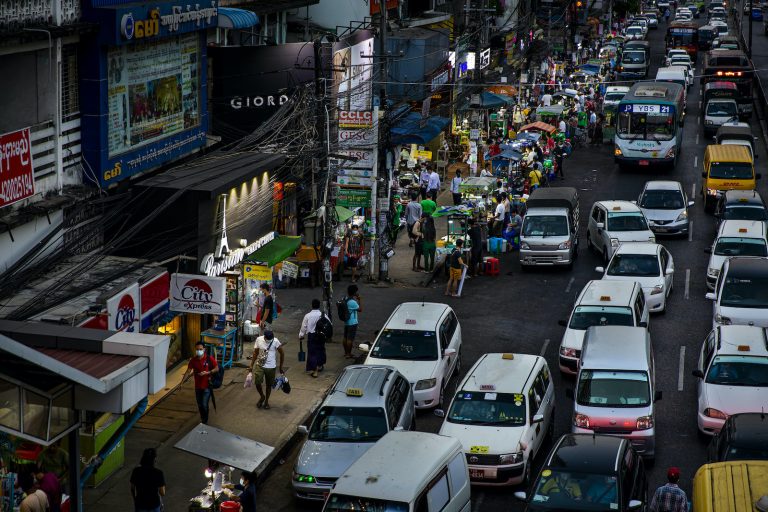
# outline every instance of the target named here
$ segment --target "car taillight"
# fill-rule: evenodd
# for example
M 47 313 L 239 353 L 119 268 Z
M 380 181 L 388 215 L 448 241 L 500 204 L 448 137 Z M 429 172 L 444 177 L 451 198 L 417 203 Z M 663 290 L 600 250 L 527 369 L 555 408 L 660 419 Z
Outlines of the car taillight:
M 575 413 L 573 422 L 576 427 L 585 428 L 589 428 L 590 426 L 589 418 L 586 414 Z
M 704 415 L 711 418 L 726 420 L 728 416 L 726 414 L 719 410 L 712 408 L 706 408 L 704 411 Z

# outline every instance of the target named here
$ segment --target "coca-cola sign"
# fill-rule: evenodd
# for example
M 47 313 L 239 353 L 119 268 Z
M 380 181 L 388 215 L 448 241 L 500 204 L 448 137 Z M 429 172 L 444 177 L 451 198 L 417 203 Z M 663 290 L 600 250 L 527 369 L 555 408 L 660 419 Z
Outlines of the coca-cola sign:
M 116 331 L 139 332 L 139 322 L 140 316 L 139 303 L 139 287 L 138 283 L 134 283 L 113 296 L 107 300 L 108 324 L 108 329 Z
M 185 274 L 172 274 L 170 285 L 170 309 L 173 311 L 206 314 L 223 314 L 225 310 L 225 300 L 226 282 L 224 278 Z

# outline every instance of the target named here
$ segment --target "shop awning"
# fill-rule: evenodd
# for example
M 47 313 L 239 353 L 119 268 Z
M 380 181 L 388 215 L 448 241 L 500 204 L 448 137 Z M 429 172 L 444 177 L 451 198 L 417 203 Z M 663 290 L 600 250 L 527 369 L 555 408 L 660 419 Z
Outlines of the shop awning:
M 522 127 L 520 130 L 522 132 L 530 130 L 540 131 L 550 133 L 557 131 L 555 127 L 549 124 L 540 121 L 536 121 L 538 122 L 531 123 Z
M 509 96 L 501 94 L 497 94 L 486 91 L 480 94 L 480 105 L 471 105 L 487 108 L 496 108 L 504 106 L 512 103 L 516 100 Z
M 174 447 L 205 459 L 209 459 L 242 471 L 254 471 L 274 452 L 274 447 L 200 423 L 191 431 L 175 444 Z
M 274 239 L 246 257 L 243 263 L 249 263 L 271 267 L 291 256 L 301 245 L 301 237 L 295 236 L 281 236 L 277 235 Z
M 355 212 L 343 206 L 336 206 L 335 209 L 337 217 L 339 222 L 345 222 L 355 215 Z M 305 220 L 313 220 L 319 215 L 317 211 L 305 217 Z
M 424 126 L 421 126 L 422 116 L 417 112 L 412 112 L 395 124 L 390 130 L 390 137 L 392 145 L 405 144 L 427 144 L 436 137 L 451 122 L 448 118 L 433 116 L 427 118 Z
M 260 25 L 259 17 L 253 12 L 249 10 L 229 7 L 218 7 L 218 28 L 242 29 Z

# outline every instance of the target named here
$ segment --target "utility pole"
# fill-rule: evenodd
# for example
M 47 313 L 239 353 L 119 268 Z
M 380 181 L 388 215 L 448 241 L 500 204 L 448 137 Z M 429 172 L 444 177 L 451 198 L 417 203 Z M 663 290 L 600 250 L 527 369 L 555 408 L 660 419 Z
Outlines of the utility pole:
M 386 90 L 388 79 L 388 61 L 386 39 L 388 24 L 387 0 L 378 0 L 380 4 L 379 21 L 379 66 L 380 78 L 379 101 L 379 111 L 385 112 L 381 118 L 373 121 L 378 126 L 377 167 L 376 177 L 383 186 L 376 188 L 376 196 L 372 198 L 372 208 L 377 208 L 380 203 L 379 199 L 389 198 L 386 209 L 379 212 L 378 218 L 380 227 L 377 231 L 379 266 L 378 280 L 383 281 L 388 281 L 388 260 L 384 252 L 386 245 L 383 238 L 389 227 L 386 215 L 391 208 L 389 190 L 390 186 L 386 155 L 387 151 L 389 127 L 386 118 L 389 111 L 386 104 Z

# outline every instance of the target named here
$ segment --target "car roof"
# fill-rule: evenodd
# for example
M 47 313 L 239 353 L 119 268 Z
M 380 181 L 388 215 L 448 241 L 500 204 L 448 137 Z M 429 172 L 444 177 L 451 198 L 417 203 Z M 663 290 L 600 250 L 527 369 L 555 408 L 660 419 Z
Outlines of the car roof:
M 646 242 L 622 242 L 614 254 L 629 254 L 652 255 L 656 255 L 660 250 L 660 245 L 656 243 Z
M 625 212 L 639 212 L 640 208 L 635 204 L 629 201 L 619 200 L 605 200 L 603 201 L 595 201 L 604 207 L 610 212 L 620 211 Z
M 551 453 L 546 460 L 545 467 L 562 469 L 597 474 L 613 474 L 617 473 L 619 458 L 626 440 L 619 437 L 589 434 L 564 434 L 556 443 Z
M 392 377 L 397 373 L 394 368 L 382 365 L 355 365 L 346 367 L 335 383 L 323 405 L 328 406 L 339 406 L 368 407 L 380 405 L 384 402 L 387 388 L 392 385 Z M 362 397 L 347 392 L 351 389 L 362 392 Z
M 768 278 L 768 258 L 764 257 L 744 256 L 735 256 L 727 259 L 725 263 L 724 273 L 731 277 L 742 278 L 757 277 Z
M 645 190 L 682 190 L 682 186 L 679 181 L 665 180 L 654 180 L 646 182 Z
M 615 92 L 624 92 L 624 93 L 628 92 L 630 88 L 626 86 L 610 86 L 606 88 L 606 93 Z
M 466 391 L 490 391 L 489 386 L 495 386 L 495 391 L 505 393 L 522 393 L 531 377 L 536 366 L 539 361 L 545 362 L 542 357 L 528 354 L 508 353 L 488 353 L 481 356 L 464 379 L 458 389 Z
M 591 280 L 586 284 L 577 301 L 577 305 L 610 306 L 628 306 L 638 285 L 635 281 L 615 280 Z M 605 298 L 609 300 L 601 300 Z
M 637 370 L 646 369 L 649 347 L 649 335 L 647 329 L 642 327 L 618 326 L 592 326 L 587 329 L 584 340 L 584 346 L 581 357 L 581 368 L 593 370 Z
M 378 440 L 372 447 L 348 468 L 335 484 L 333 493 L 401 502 L 409 501 L 417 496 L 434 476 L 434 471 L 415 472 L 413 468 L 432 468 L 438 470 L 438 466 L 448 462 L 448 458 L 455 452 L 460 452 L 461 444 L 457 439 L 430 433 L 414 431 L 391 431 Z M 410 468 L 404 474 L 403 468 Z
M 716 161 L 753 164 L 752 156 L 748 149 L 744 146 L 738 145 L 732 145 L 728 144 L 724 145 L 718 144 L 709 144 L 705 150 L 705 158 L 707 158 L 711 161 Z
M 762 221 L 740 220 L 733 219 L 731 220 L 724 220 L 720 227 L 718 237 L 730 237 L 753 238 L 765 238 L 765 223 Z
M 759 193 L 754 190 L 727 190 L 724 195 L 724 200 L 726 205 L 731 205 L 735 203 L 764 206 L 764 203 Z
M 753 412 L 751 413 L 742 413 L 731 415 L 728 419 L 730 426 L 730 444 L 734 446 L 745 448 L 763 448 L 768 445 L 768 414 Z
M 730 354 L 733 355 L 749 355 L 768 356 L 768 339 L 766 336 L 766 329 L 761 327 L 745 325 L 718 325 L 719 333 L 718 345 L 716 351 L 718 355 Z
M 384 327 L 390 329 L 421 330 L 426 331 L 428 330 L 435 331 L 438 323 L 444 314 L 450 307 L 444 303 L 422 302 L 406 302 L 397 306 L 386 323 Z

